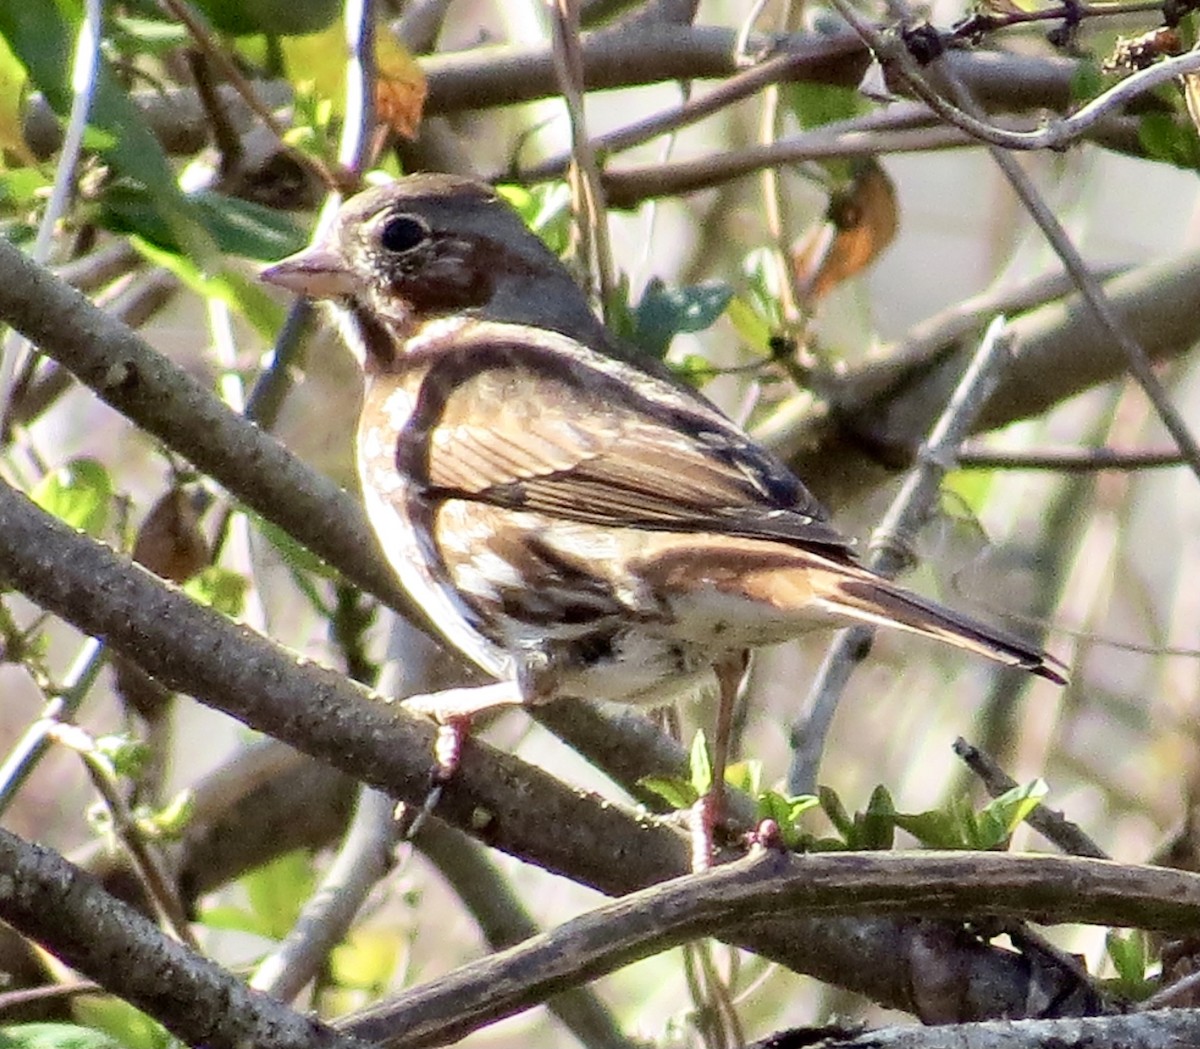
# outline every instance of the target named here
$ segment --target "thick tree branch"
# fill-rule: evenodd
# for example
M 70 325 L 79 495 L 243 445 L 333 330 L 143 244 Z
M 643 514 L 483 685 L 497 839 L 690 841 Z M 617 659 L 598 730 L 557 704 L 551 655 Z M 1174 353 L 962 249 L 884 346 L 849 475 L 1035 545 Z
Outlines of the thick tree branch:
M 451 1041 L 545 999 L 550 994 L 698 936 L 720 934 L 759 919 L 775 920 L 788 913 L 898 913 L 928 917 L 1023 917 L 1031 912 L 1052 915 L 1055 922 L 1075 920 L 1179 929 L 1200 927 L 1200 876 L 1161 868 L 1130 867 L 1089 859 L 985 853 L 831 853 L 802 856 L 762 853 L 701 875 L 686 876 L 624 897 L 522 944 L 360 1012 L 343 1024 L 345 1031 L 389 1049 L 421 1049 Z
M 356 1049 L 361 1043 L 250 989 L 231 973 L 164 936 L 149 920 L 104 892 L 96 881 L 49 850 L 27 843 L 0 829 L 0 917 L 75 968 L 150 1013 L 187 1044 L 209 1046 L 213 1049 L 326 1049 Z

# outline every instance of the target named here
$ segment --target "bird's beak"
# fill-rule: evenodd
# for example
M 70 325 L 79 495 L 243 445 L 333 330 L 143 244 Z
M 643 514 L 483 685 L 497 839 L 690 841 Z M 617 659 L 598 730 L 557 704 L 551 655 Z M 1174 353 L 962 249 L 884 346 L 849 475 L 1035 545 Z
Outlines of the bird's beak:
M 284 259 L 260 272 L 260 279 L 308 297 L 322 299 L 334 299 L 349 296 L 355 289 L 355 281 L 352 273 L 338 253 L 323 245 L 313 245 Z

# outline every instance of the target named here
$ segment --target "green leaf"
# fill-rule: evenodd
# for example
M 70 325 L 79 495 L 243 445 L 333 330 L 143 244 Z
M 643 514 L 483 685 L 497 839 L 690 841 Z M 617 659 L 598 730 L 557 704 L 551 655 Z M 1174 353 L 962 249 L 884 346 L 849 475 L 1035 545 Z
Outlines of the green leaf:
M 712 767 L 705 734 L 702 730 L 698 730 L 693 739 L 689 757 L 690 777 L 691 784 L 698 796 L 705 796 L 711 789 L 713 780 L 712 775 Z
M 1102 71 L 1100 62 L 1093 58 L 1082 56 L 1076 60 L 1075 67 L 1070 79 L 1070 97 L 1072 101 L 1083 102 L 1091 100 L 1105 88 L 1105 78 Z
M 187 29 L 179 23 L 147 18 L 118 14 L 111 18 L 113 40 L 119 51 L 158 55 L 172 51 L 188 44 L 190 39 Z
M 708 359 L 698 354 L 688 354 L 678 361 L 672 361 L 669 365 L 671 369 L 681 380 L 698 389 L 702 388 L 715 378 L 718 372 Z
M 790 849 L 800 848 L 808 844 L 811 839 L 800 826 L 800 820 L 804 813 L 820 805 L 819 799 L 813 795 L 788 796 L 776 791 L 765 791 L 756 796 L 756 807 L 758 820 L 772 819 L 779 828 L 785 846 Z
M 564 181 L 537 184 L 531 187 L 505 184 L 497 187 L 497 191 L 521 216 L 528 227 L 539 236 L 550 250 L 561 257 L 570 246 L 572 218 L 570 188 Z
M 849 838 L 854 830 L 854 823 L 839 797 L 831 788 L 820 786 L 818 790 L 818 798 L 821 808 L 836 830 L 845 839 Z
M 269 930 L 266 921 L 257 916 L 247 909 L 233 905 L 224 904 L 202 907 L 200 914 L 200 923 L 209 929 L 245 933 L 269 939 Z
M 88 147 L 99 152 L 114 172 L 144 186 L 175 239 L 202 269 L 217 261 L 217 252 L 205 230 L 197 221 L 194 209 L 179 189 L 171 164 L 105 59 L 101 60 L 89 117 Z M 59 4 L 52 0 L 25 0 L 0 3 L 0 32 L 60 119 L 68 116 L 73 98 L 71 82 L 72 57 L 81 17 L 80 5 Z
M 855 847 L 875 851 L 891 849 L 893 845 L 896 812 L 891 796 L 885 787 L 879 785 L 873 791 L 866 810 L 861 819 L 856 819 L 856 828 L 859 832 Z
M 756 797 L 760 794 L 763 766 L 761 761 L 755 760 L 744 760 L 727 766 L 725 773 L 725 781 L 730 787 Z
M 125 1049 L 164 1049 L 175 1044 L 169 1033 L 162 1025 L 130 1004 L 112 996 L 88 995 L 74 999 L 70 1010 L 75 1019 L 112 1037 Z
M 51 181 L 39 169 L 32 167 L 23 167 L 0 173 L 0 204 L 15 211 L 27 209 L 37 201 L 38 195 L 51 185 Z
M 897 813 L 893 818 L 893 823 L 911 834 L 926 847 L 938 849 L 963 849 L 969 845 L 961 822 L 954 813 L 942 810 L 931 810 L 915 814 Z
M 190 823 L 195 811 L 195 795 L 189 788 L 180 791 L 163 806 L 138 822 L 144 824 L 148 823 L 156 840 L 174 841 L 179 839 Z
M 690 808 L 699 797 L 690 782 L 682 779 L 652 776 L 648 776 L 638 779 L 638 786 L 656 795 L 674 810 L 682 810 Z
M 290 216 L 255 203 L 230 197 L 205 188 L 187 196 L 187 200 L 194 206 L 196 218 L 202 223 L 221 253 L 267 262 L 276 261 L 304 247 L 308 238 Z M 163 219 L 152 196 L 143 185 L 120 179 L 105 188 L 94 217 L 98 223 L 115 232 L 137 235 L 156 247 L 177 254 L 185 250 L 169 223 Z
M 28 1023 L 6 1025 L 0 1031 L 0 1049 L 123 1049 L 122 1044 L 111 1036 L 93 1028 L 64 1023 Z
M 333 613 L 325 599 L 315 585 L 314 578 L 330 580 L 338 578 L 338 573 L 282 529 L 258 515 L 242 508 L 258 531 L 276 550 L 287 567 L 295 583 L 317 613 L 327 618 Z
M 734 297 L 727 308 L 727 315 L 735 330 L 743 342 L 757 353 L 768 355 L 770 351 L 769 341 L 774 331 L 766 319 L 746 297 Z
M 852 118 L 866 112 L 869 104 L 856 88 L 822 84 L 815 82 L 795 82 L 784 85 L 784 96 L 787 104 L 802 127 L 813 128 L 836 121 Z
M 198 602 L 214 609 L 233 619 L 240 617 L 245 608 L 245 598 L 249 584 L 244 576 L 230 569 L 217 565 L 209 565 L 183 585 L 183 591 Z
M 338 945 L 330 954 L 330 973 L 334 982 L 341 987 L 358 989 L 379 994 L 387 988 L 395 971 L 400 948 L 399 938 L 391 932 L 358 928 L 351 931 L 346 941 Z
M 97 460 L 82 458 L 73 460 L 46 475 L 33 489 L 30 497 L 36 505 L 71 526 L 93 536 L 99 536 L 105 528 L 113 495 L 113 486 L 107 470 Z
M 1166 113 L 1149 113 L 1142 116 L 1138 123 L 1138 140 L 1149 159 L 1162 161 L 1184 169 L 1200 170 L 1200 140 L 1194 127 L 1177 120 L 1174 115 Z
M 680 333 L 701 331 L 711 326 L 725 310 L 733 296 L 732 288 L 724 282 L 714 281 L 670 290 L 659 278 L 653 278 L 648 284 L 642 297 L 634 311 L 632 341 L 657 359 L 664 358 L 674 336 Z
M 136 778 L 145 766 L 151 752 L 149 746 L 141 740 L 130 735 L 117 733 L 98 736 L 94 740 L 94 745 L 97 752 L 106 759 L 115 774 L 123 777 Z
M 985 837 L 979 848 L 993 848 L 1005 842 L 1016 829 L 1041 802 L 1047 796 L 1049 789 L 1045 781 L 1040 778 L 1011 789 L 988 803 L 979 814 L 980 829 Z
M 1145 931 L 1135 929 L 1125 933 L 1112 929 L 1106 934 L 1106 951 L 1117 974 L 1117 993 L 1125 997 L 1138 1000 L 1146 997 L 1150 991 L 1147 973 L 1152 960 L 1149 941 Z
M 311 895 L 315 885 L 315 874 L 310 854 L 303 850 L 297 850 L 286 854 L 246 875 L 241 881 L 247 892 L 252 913 L 260 920 L 267 935 L 274 939 L 282 939 L 291 930 L 299 916 L 301 908 Z
M 284 309 L 273 300 L 260 285 L 231 270 L 221 270 L 212 275 L 206 274 L 187 254 L 161 248 L 134 234 L 128 240 L 145 257 L 170 271 L 198 295 L 207 298 L 215 297 L 243 316 L 267 341 L 272 341 L 284 319 Z
M 197 5 L 219 31 L 236 35 L 249 34 L 268 34 L 274 36 L 289 36 L 314 34 L 326 29 L 338 16 L 340 5 L 339 0 L 197 0 Z

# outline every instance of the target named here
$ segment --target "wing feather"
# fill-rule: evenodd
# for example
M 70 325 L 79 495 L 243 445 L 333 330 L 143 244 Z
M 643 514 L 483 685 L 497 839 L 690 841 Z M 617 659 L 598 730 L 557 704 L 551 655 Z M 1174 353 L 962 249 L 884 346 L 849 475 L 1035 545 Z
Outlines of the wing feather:
M 484 324 L 480 335 L 442 351 L 430 361 L 400 453 L 405 467 L 424 484 L 429 497 L 469 499 L 511 509 L 528 509 L 588 523 L 662 530 L 720 532 L 817 545 L 848 558 L 848 543 L 828 524 L 823 509 L 786 468 L 700 397 L 622 362 L 603 357 L 562 336 L 542 333 L 542 343 L 513 339 L 509 325 Z

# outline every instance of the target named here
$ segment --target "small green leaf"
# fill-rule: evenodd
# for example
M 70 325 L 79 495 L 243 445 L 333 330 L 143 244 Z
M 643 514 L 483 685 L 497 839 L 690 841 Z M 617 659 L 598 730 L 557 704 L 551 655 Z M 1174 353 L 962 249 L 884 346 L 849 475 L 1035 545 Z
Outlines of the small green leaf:
M 728 765 L 725 772 L 725 781 L 730 787 L 756 797 L 760 794 L 763 767 L 762 762 L 757 760 L 745 760 Z
M 273 340 L 284 317 L 283 307 L 276 303 L 259 284 L 230 269 L 213 274 L 206 274 L 190 255 L 162 248 L 138 236 L 129 236 L 129 243 L 148 260 L 167 269 L 184 283 L 188 288 L 204 298 L 217 298 L 244 317 L 265 339 Z
M 127 734 L 110 734 L 96 737 L 94 741 L 95 750 L 107 760 L 114 773 L 122 777 L 135 778 L 139 775 L 150 755 L 150 747 L 141 740 Z
M 249 586 L 246 577 L 230 569 L 217 565 L 209 565 L 183 585 L 183 590 L 196 601 L 212 608 L 233 619 L 240 617 L 244 610 L 246 594 Z
M 311 856 L 305 850 L 294 850 L 251 872 L 241 880 L 247 891 L 252 912 L 260 919 L 270 938 L 281 939 L 292 929 L 304 904 L 312 894 L 315 884 L 315 874 Z
M 164 1049 L 175 1044 L 166 1029 L 151 1017 L 118 998 L 98 995 L 87 995 L 74 999 L 70 1009 L 75 1019 L 112 1037 L 125 1049 Z
M 1173 113 L 1146 113 L 1140 117 L 1138 124 L 1138 140 L 1149 159 L 1165 162 L 1187 170 L 1200 170 L 1200 140 L 1192 124 L 1177 120 Z
M 697 354 L 687 354 L 680 360 L 670 362 L 670 368 L 681 380 L 698 389 L 702 388 L 715 378 L 718 372 L 707 358 Z
M 804 81 L 797 81 L 784 86 L 786 102 L 802 127 L 811 128 L 860 115 L 867 110 L 868 104 L 859 91 L 855 88 Z
M 818 797 L 821 808 L 836 830 L 844 839 L 849 837 L 854 831 L 854 823 L 839 797 L 831 788 L 820 786 L 818 790 Z
M 769 343 L 773 330 L 768 321 L 746 297 L 736 297 L 731 300 L 727 309 L 727 315 L 735 330 L 744 343 L 754 351 L 767 356 L 770 351 Z
M 979 813 L 979 828 L 984 839 L 978 847 L 985 849 L 995 847 L 1006 841 L 1018 827 L 1048 794 L 1049 788 L 1045 781 L 1039 778 L 1026 784 L 1015 787 L 989 802 Z
M 962 849 L 967 847 L 968 842 L 960 820 L 953 813 L 941 810 L 932 810 L 919 813 L 897 813 L 893 818 L 894 824 L 911 834 L 920 842 L 927 847 L 938 849 Z
M 258 531 L 275 549 L 288 569 L 295 584 L 318 614 L 327 618 L 332 615 L 332 610 L 315 584 L 314 579 L 332 580 L 338 578 L 338 573 L 282 529 L 258 515 L 243 508 Z
M 704 731 L 698 730 L 691 745 L 689 763 L 691 784 L 698 796 L 704 796 L 710 792 L 712 785 L 712 767 Z
M 861 819 L 856 819 L 858 833 L 857 848 L 876 851 L 891 849 L 894 843 L 895 809 L 890 793 L 880 784 L 873 791 L 866 810 Z
M 195 796 L 191 790 L 185 789 L 180 791 L 162 807 L 140 820 L 140 824 L 146 824 L 156 840 L 165 841 L 173 841 L 179 839 L 190 823 L 195 811 Z
M 116 14 L 111 20 L 113 40 L 119 50 L 126 53 L 133 52 L 154 55 L 160 55 L 184 46 L 189 42 L 190 38 L 186 29 L 182 24 L 147 18 Z
M 690 808 L 699 797 L 692 786 L 687 780 L 664 777 L 648 776 L 638 779 L 639 786 L 662 799 L 669 807 L 677 811 Z
M 1099 94 L 1105 85 L 1105 78 L 1102 72 L 1100 63 L 1096 59 L 1085 56 L 1078 56 L 1070 81 L 1070 96 L 1072 101 L 1079 102 L 1089 101 Z
M 810 843 L 811 837 L 799 826 L 802 815 L 811 809 L 819 806 L 819 799 L 813 795 L 788 796 L 774 791 L 765 791 L 756 796 L 758 820 L 772 819 L 779 828 L 785 846 L 790 849 L 805 847 Z
M 359 928 L 351 931 L 347 940 L 337 946 L 330 955 L 330 971 L 333 981 L 341 987 L 358 989 L 379 994 L 386 989 L 395 971 L 401 944 L 395 933 Z
M 640 301 L 633 312 L 634 328 L 631 341 L 657 359 L 664 358 L 674 336 L 680 333 L 702 331 L 711 326 L 725 310 L 733 296 L 732 288 L 724 282 L 713 281 L 683 288 L 669 289 L 659 278 L 653 278 L 648 284 Z
M 200 915 L 200 923 L 209 929 L 245 933 L 270 939 L 270 930 L 266 921 L 248 910 L 234 905 L 223 904 L 202 907 Z
M 94 459 L 75 459 L 48 474 L 33 490 L 30 497 L 41 508 L 71 526 L 93 536 L 99 536 L 104 530 L 113 496 L 112 482 L 105 467 Z
M 6 1025 L 0 1031 L 0 1049 L 123 1049 L 121 1043 L 109 1035 L 95 1029 L 66 1023 L 28 1023 Z
M 541 238 L 548 248 L 558 256 L 562 256 L 570 246 L 572 218 L 571 207 L 571 191 L 566 183 L 561 181 L 540 184 L 530 187 L 503 184 L 497 187 L 498 192 L 521 216 L 528 227 Z
M 1106 937 L 1106 951 L 1117 974 L 1118 993 L 1138 1001 L 1149 993 L 1147 971 L 1151 963 L 1150 945 L 1144 931 L 1135 929 L 1123 934 L 1117 930 L 1110 930 Z

